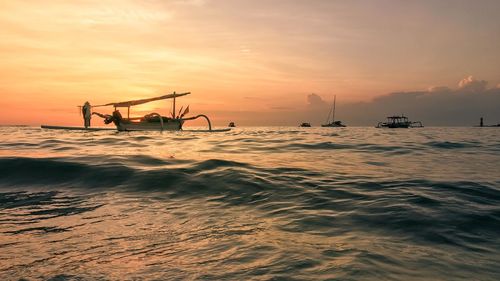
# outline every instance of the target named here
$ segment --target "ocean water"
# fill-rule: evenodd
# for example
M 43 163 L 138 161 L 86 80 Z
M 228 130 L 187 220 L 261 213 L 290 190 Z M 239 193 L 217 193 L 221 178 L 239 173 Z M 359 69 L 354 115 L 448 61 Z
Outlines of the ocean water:
M 227 133 L 170 132 L 80 132 L 43 130 L 35 127 L 0 127 L 0 280 L 500 280 L 500 128 L 432 128 L 412 129 L 263 127 L 259 128 L 237 128 Z

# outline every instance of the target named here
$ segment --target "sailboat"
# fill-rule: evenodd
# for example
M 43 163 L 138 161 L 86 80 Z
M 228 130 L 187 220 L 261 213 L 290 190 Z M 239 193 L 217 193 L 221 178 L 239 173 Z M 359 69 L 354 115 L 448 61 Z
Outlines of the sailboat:
M 339 121 L 335 121 L 335 114 L 336 98 L 336 94 L 334 97 L 334 100 L 332 108 L 329 112 L 326 123 L 321 125 L 323 127 L 345 127 L 347 126 L 341 123 L 343 122 Z M 332 117 L 331 122 L 330 120 L 330 116 Z

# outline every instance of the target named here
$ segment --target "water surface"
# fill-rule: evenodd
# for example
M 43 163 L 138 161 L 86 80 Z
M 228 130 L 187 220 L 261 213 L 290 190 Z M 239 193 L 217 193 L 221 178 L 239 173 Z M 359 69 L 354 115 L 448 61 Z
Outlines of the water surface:
M 498 280 L 500 271 L 500 128 L 429 128 L 396 130 L 368 128 L 298 128 L 284 127 L 238 128 L 226 133 L 165 132 L 85 132 L 44 130 L 32 127 L 0 127 L 0 280 L 240 280 Z

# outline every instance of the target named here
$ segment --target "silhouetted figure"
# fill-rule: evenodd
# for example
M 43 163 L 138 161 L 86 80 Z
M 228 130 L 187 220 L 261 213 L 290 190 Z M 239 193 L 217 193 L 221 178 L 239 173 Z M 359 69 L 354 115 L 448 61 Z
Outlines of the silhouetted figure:
M 84 120 L 84 124 L 85 128 L 91 127 L 90 126 L 91 116 L 91 106 L 89 102 L 87 100 L 82 107 L 82 112 Z
M 114 119 L 114 121 L 118 122 L 119 123 L 123 118 L 120 112 L 118 111 L 120 110 L 116 110 L 114 111 L 113 111 L 112 115 Z
M 483 117 L 481 117 L 480 120 L 480 127 L 483 127 L 484 125 L 483 121 Z

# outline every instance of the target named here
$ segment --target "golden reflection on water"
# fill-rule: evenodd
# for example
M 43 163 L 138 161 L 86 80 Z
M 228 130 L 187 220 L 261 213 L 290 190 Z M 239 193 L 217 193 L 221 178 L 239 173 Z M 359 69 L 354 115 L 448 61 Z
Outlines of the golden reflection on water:
M 371 280 L 366 276 L 355 275 L 366 270 L 376 277 L 411 278 L 448 276 L 440 269 L 452 264 L 454 269 L 459 269 L 460 261 L 474 262 L 478 256 L 474 251 L 456 250 L 463 237 L 483 238 L 467 232 L 451 245 L 424 244 L 421 239 L 452 240 L 457 227 L 442 230 L 429 221 L 438 216 L 439 227 L 446 227 L 446 222 L 456 220 L 462 210 L 468 208 L 474 211 L 464 215 L 466 222 L 488 208 L 469 198 L 469 191 L 484 188 L 489 196 L 494 193 L 487 184 L 498 179 L 498 132 L 487 131 L 481 140 L 473 133 L 450 128 L 394 131 L 369 128 L 346 128 L 335 130 L 328 128 L 239 128 L 227 133 L 157 132 L 126 133 L 108 132 L 58 132 L 33 128 L 3 128 L 0 137 L 0 157 L 14 167 L 0 167 L 10 172 L 1 179 L 0 238 L 0 276 L 7 280 L 17 277 L 47 279 L 61 274 L 117 280 L 138 278 L 159 279 L 174 277 L 181 279 L 248 279 L 245 273 L 252 273 L 255 278 L 290 277 L 301 279 L 356 278 Z M 460 184 L 471 183 L 462 195 Z M 483 217 L 488 224 L 492 216 L 487 212 Z M 486 250 L 480 254 L 491 260 Z M 33 165 L 31 157 L 41 161 Z
M 43 211 L 48 212 L 62 208 L 70 209 L 53 216 L 33 215 L 39 209 L 30 207 L 1 214 L 1 220 L 13 222 L 0 227 L 0 240 L 4 245 L 17 244 L 0 254 L 1 259 L 8 262 L 2 263 L 1 271 L 22 274 L 18 270 L 22 268 L 24 277 L 51 276 L 62 268 L 75 275 L 84 276 L 90 272 L 116 278 L 138 276 L 147 272 L 149 277 L 162 277 L 162 270 L 181 270 L 185 273 L 197 275 L 208 272 L 215 267 L 226 272 L 263 268 L 294 257 L 299 253 L 319 262 L 314 270 L 328 269 L 345 266 L 354 260 L 355 255 L 344 255 L 337 257 L 324 257 L 321 249 L 340 252 L 360 247 L 351 243 L 364 243 L 350 235 L 316 236 L 305 233 L 288 233 L 280 230 L 283 220 L 276 218 L 268 218 L 266 214 L 243 207 L 232 206 L 225 211 L 214 211 L 217 203 L 208 203 L 203 200 L 177 201 L 152 199 L 147 195 L 141 199 L 127 194 L 85 195 L 86 200 L 80 204 L 68 203 L 78 195 L 67 192 L 55 195 L 53 204 L 44 206 Z M 90 207 L 89 211 L 72 213 L 71 209 Z
M 477 137 L 473 132 L 467 135 L 459 135 L 460 129 L 451 129 L 427 128 L 411 130 L 387 130 L 371 128 L 297 128 L 284 127 L 252 128 L 233 128 L 232 132 L 222 133 L 167 132 L 122 132 L 106 131 L 94 132 L 58 131 L 35 128 L 12 128 L 6 127 L 0 137 L 0 157 L 16 156 L 41 158 L 48 157 L 94 157 L 96 161 L 110 157 L 119 157 L 124 163 L 138 165 L 133 159 L 137 156 L 146 156 L 170 161 L 175 164 L 176 160 L 201 161 L 212 159 L 221 159 L 265 167 L 294 167 L 324 172 L 333 171 L 343 174 L 361 174 L 365 176 L 389 176 L 394 173 L 411 177 L 418 176 L 444 179 L 443 177 L 455 178 L 475 171 L 478 155 L 474 148 L 469 149 L 465 148 L 458 154 L 456 150 L 434 150 L 431 143 L 475 142 Z M 497 159 L 495 153 L 480 153 L 482 169 L 487 169 L 486 173 L 493 172 L 494 166 L 488 164 Z M 496 131 L 482 132 L 485 139 L 496 139 Z M 437 163 L 439 170 L 434 169 Z

